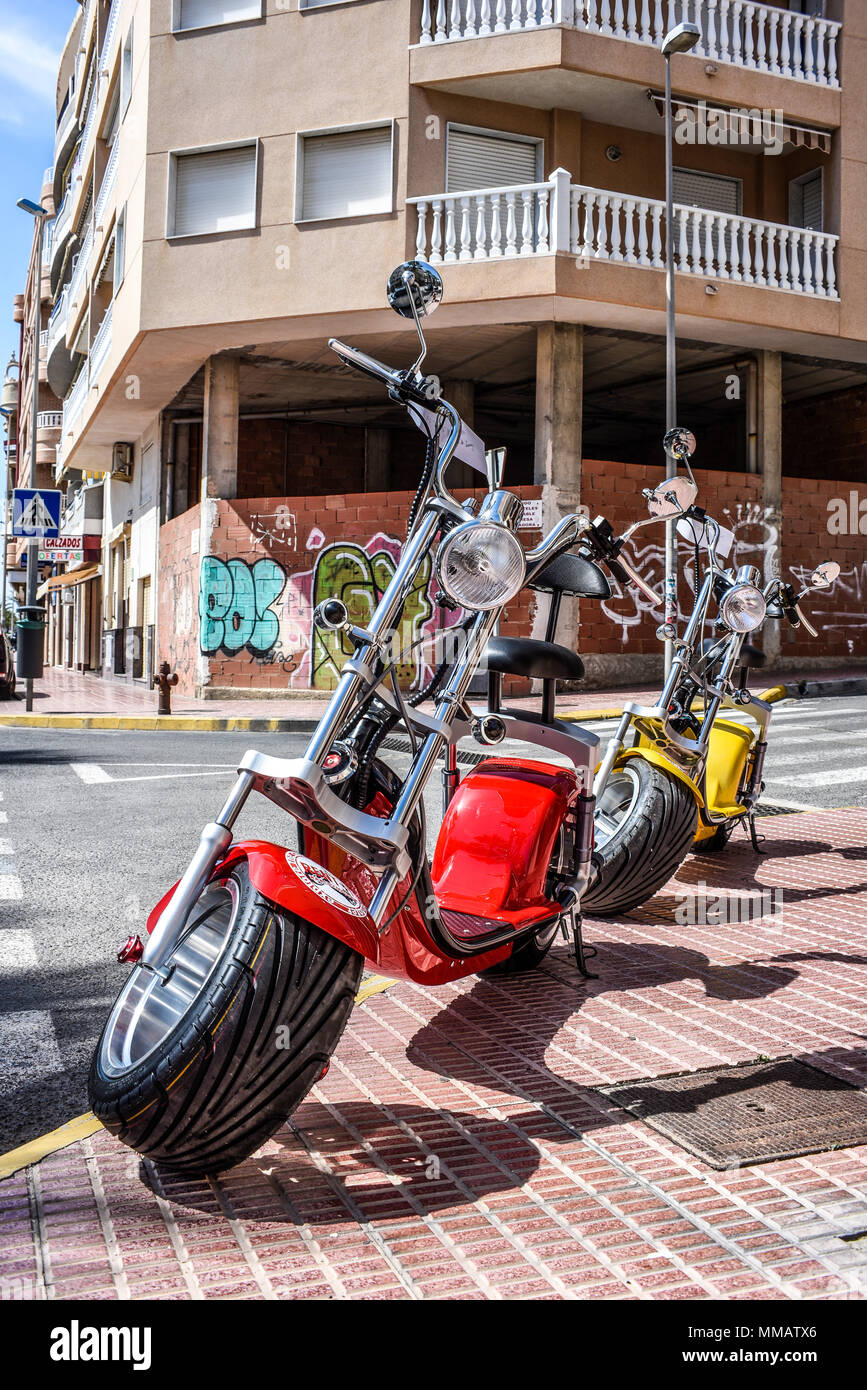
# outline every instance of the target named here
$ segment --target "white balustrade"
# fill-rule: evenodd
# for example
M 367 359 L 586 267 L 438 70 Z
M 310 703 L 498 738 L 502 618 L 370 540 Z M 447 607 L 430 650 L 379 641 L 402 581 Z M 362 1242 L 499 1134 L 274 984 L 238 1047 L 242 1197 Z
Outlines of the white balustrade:
M 95 224 L 98 229 L 104 228 L 104 220 L 111 195 L 115 186 L 119 160 L 119 138 L 115 137 L 97 197 L 95 212 Z
M 121 6 L 121 0 L 114 0 L 112 5 L 99 56 L 98 72 L 101 77 L 108 76 L 113 43 L 118 31 Z
M 90 349 L 89 363 L 90 381 L 94 381 L 109 352 L 111 345 L 112 310 L 110 306 L 102 320 Z
M 664 34 L 681 21 L 695 23 L 703 33 L 694 53 L 706 59 L 831 87 L 839 87 L 837 47 L 841 26 L 837 21 L 794 12 L 751 0 L 423 0 L 420 41 L 421 45 L 482 37 L 492 33 L 525 32 L 556 24 L 626 40 L 659 46 Z
M 62 419 L 62 427 L 65 434 L 69 430 L 83 407 L 88 393 L 89 385 L 88 363 L 85 362 L 69 394 L 63 402 Z
M 69 301 L 71 305 L 75 305 L 85 281 L 93 245 L 93 223 L 90 223 L 82 245 L 80 249 L 74 258 L 72 272 L 69 283 Z
M 40 412 L 37 416 L 37 430 L 52 429 L 58 429 L 62 427 L 63 416 L 61 411 L 51 411 L 49 412 Z
M 46 331 L 46 357 L 50 355 L 58 340 L 66 335 L 66 331 L 69 303 L 68 285 L 63 291 L 53 309 Z
M 814 297 L 838 299 L 835 258 L 838 239 L 835 235 L 675 204 L 675 267 L 678 272 L 778 289 Z M 658 269 L 664 269 L 666 237 L 664 202 L 633 198 L 603 190 L 574 186 L 571 191 L 570 250 L 581 259 L 618 261 Z
M 417 209 L 417 254 L 434 264 L 464 261 L 547 255 L 551 253 L 551 205 L 554 183 L 548 182 L 469 191 L 409 199 L 408 203 Z

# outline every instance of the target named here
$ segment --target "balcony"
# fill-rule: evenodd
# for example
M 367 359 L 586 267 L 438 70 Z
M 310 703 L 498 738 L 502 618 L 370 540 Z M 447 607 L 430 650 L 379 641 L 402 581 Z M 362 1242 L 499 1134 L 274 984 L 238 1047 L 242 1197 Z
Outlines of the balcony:
M 601 261 L 664 271 L 666 232 L 664 202 L 572 184 L 569 173 L 558 169 L 547 182 L 408 199 L 417 216 L 416 253 L 433 264 L 490 261 L 522 257 L 543 257 L 562 251 L 576 257 L 584 268 Z M 835 235 L 675 204 L 675 268 L 680 273 L 748 285 L 817 299 L 838 300 L 836 257 L 838 239 Z
M 89 379 L 88 362 L 85 362 L 69 394 L 63 402 L 62 417 L 62 427 L 64 436 L 70 431 L 87 398 L 89 387 Z
M 113 0 L 100 52 L 98 68 L 99 77 L 103 79 L 110 75 L 113 53 L 114 42 L 118 35 L 120 26 L 120 20 L 121 0 Z
M 69 191 L 66 196 L 52 225 L 49 258 L 52 286 L 55 290 L 59 278 L 65 249 L 72 230 L 72 207 L 73 199 Z
M 112 337 L 112 310 L 110 306 L 103 318 L 90 349 L 89 360 L 89 374 L 91 383 L 95 383 L 101 368 L 107 357 L 111 347 Z
M 69 295 L 70 313 L 75 316 L 80 305 L 79 301 L 83 291 L 87 291 L 87 277 L 94 238 L 94 232 L 93 223 L 90 223 L 81 248 L 74 258 L 72 265 L 72 272 L 68 287 Z
M 115 138 L 103 176 L 96 202 L 95 213 L 95 226 L 98 233 L 103 232 L 105 225 L 105 219 L 116 182 L 119 160 L 119 139 Z
M 37 414 L 37 443 L 36 454 L 37 464 L 46 467 L 53 467 L 56 457 L 56 446 L 59 439 L 63 419 L 61 411 L 45 411 Z
M 683 20 L 697 23 L 703 37 L 693 52 L 706 60 L 839 89 L 837 44 L 841 27 L 839 23 L 747 0 L 423 0 L 420 44 L 446 43 L 509 33 L 527 33 L 557 26 L 658 47 L 665 33 Z

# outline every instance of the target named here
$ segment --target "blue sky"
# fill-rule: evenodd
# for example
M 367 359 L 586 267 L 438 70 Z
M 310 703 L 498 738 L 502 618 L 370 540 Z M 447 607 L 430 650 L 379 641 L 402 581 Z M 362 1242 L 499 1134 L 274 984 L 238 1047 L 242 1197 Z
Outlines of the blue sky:
M 53 139 L 57 66 L 68 29 L 78 9 L 77 0 L 40 0 L 25 8 L 19 0 L 0 0 L 0 148 L 2 152 L 2 178 L 0 182 L 0 325 L 0 372 L 4 371 L 12 350 L 19 351 L 19 326 L 12 321 L 13 296 L 24 290 L 33 229 L 32 219 L 15 206 L 20 196 L 39 200 L 43 170 L 53 163 Z

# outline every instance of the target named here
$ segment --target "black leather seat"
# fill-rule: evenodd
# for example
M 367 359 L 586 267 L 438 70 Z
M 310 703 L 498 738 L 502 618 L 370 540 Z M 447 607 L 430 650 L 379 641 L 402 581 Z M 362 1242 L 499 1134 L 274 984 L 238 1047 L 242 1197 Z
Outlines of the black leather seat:
M 739 669 L 744 667 L 755 669 L 763 667 L 766 663 L 766 656 L 761 650 L 745 641 L 741 649 L 737 664 Z M 718 639 L 706 639 L 702 642 L 701 649 L 702 655 L 707 655 L 711 649 L 718 645 Z M 723 653 L 721 648 L 720 655 Z
M 604 599 L 611 596 L 611 588 L 607 577 L 601 569 L 587 558 L 568 552 L 557 557 L 542 569 L 527 586 L 534 590 L 564 595 Z
M 558 644 L 536 639 L 512 638 L 497 636 L 491 638 L 487 644 L 486 655 L 488 669 L 496 672 L 538 679 L 581 680 L 585 673 L 584 665 L 578 654 Z

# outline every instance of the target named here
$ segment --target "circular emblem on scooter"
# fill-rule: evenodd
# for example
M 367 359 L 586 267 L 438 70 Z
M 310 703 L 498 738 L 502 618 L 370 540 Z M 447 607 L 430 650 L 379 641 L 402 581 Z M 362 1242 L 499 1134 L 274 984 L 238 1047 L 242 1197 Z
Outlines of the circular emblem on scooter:
M 287 850 L 285 856 L 287 863 L 303 885 L 330 905 L 353 916 L 362 917 L 367 916 L 367 910 L 358 897 L 332 873 L 314 861 L 293 851 Z

